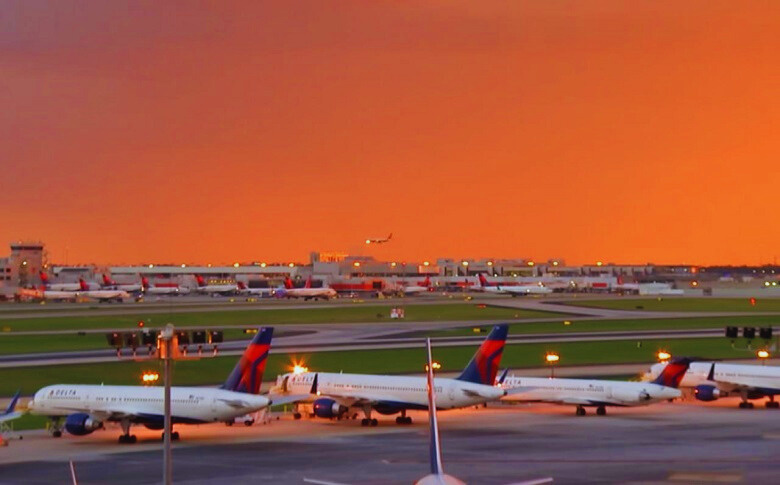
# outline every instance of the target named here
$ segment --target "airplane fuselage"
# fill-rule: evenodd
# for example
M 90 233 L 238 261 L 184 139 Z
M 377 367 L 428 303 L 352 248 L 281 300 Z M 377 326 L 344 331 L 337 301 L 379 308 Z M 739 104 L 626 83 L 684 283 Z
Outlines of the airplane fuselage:
M 502 385 L 509 393 L 500 400 L 508 402 L 545 402 L 589 406 L 639 406 L 681 397 L 681 392 L 677 389 L 648 382 L 625 382 L 605 380 L 574 379 L 558 378 L 532 378 L 508 376 Z

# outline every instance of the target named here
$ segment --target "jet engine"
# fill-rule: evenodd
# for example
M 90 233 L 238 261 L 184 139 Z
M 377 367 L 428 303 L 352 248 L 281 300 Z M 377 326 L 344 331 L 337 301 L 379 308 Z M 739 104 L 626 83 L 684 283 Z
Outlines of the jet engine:
M 102 421 L 96 419 L 85 413 L 74 413 L 66 417 L 64 428 L 72 435 L 81 436 L 89 434 L 103 427 Z
M 708 402 L 709 401 L 713 401 L 717 399 L 721 396 L 721 392 L 717 387 L 710 385 L 699 385 L 694 388 L 694 395 L 697 400 Z
M 325 398 L 321 398 L 314 401 L 313 406 L 313 411 L 316 416 L 322 418 L 330 418 L 339 417 L 348 411 L 348 407 L 344 406 L 332 399 Z

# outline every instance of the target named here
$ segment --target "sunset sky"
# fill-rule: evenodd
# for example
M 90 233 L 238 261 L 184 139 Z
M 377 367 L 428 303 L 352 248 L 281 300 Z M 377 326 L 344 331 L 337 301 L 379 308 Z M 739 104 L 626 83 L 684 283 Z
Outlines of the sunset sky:
M 0 21 L 0 257 L 11 239 L 45 240 L 52 261 L 73 263 L 208 262 L 306 260 L 310 250 L 338 250 L 392 259 L 430 259 L 438 256 L 564 258 L 569 262 L 732 264 L 772 262 L 780 253 L 780 1 L 427 1 L 131 2 L 3 1 Z M 361 241 L 391 233 L 393 242 L 370 251 Z

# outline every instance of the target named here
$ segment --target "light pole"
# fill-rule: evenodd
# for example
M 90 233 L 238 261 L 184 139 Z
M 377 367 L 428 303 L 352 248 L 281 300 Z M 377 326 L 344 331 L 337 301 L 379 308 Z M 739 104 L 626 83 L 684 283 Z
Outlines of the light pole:
M 551 372 L 551 378 L 554 378 L 554 371 L 555 365 L 559 360 L 560 356 L 556 353 L 554 353 L 550 352 L 552 353 L 547 353 L 545 357 L 547 363 L 550 364 Z
M 174 329 L 173 325 L 168 323 L 161 333 L 161 339 L 163 343 L 162 356 L 164 363 L 164 437 L 163 435 L 164 447 L 163 476 L 165 485 L 172 485 L 172 464 L 171 441 L 172 436 L 171 409 L 171 344 L 174 333 Z

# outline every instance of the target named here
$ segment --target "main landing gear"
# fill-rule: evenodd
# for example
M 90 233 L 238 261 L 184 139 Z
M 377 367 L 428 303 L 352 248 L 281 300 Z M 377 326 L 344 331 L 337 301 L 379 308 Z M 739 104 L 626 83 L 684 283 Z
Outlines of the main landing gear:
M 602 416 L 606 415 L 606 410 L 605 406 L 602 405 L 597 407 L 596 412 L 597 415 Z
M 366 406 L 364 409 L 365 418 L 361 420 L 361 426 L 370 426 L 374 427 L 378 425 L 378 422 L 376 418 L 372 419 L 371 416 L 372 409 L 370 406 Z
M 765 403 L 766 408 L 775 409 L 780 408 L 780 403 L 774 400 L 774 396 L 769 396 L 769 400 Z
M 401 425 L 411 425 L 412 423 L 412 418 L 406 416 L 406 410 L 402 410 L 401 412 L 401 416 L 397 417 L 396 418 L 396 424 Z
M 60 438 L 62 435 L 62 420 L 58 416 L 54 418 L 50 418 L 49 426 L 47 427 L 49 432 L 53 438 Z
M 583 416 L 587 414 L 586 410 L 583 406 L 579 405 L 578 405 L 576 409 L 576 415 L 579 416 Z
M 174 431 L 171 433 L 171 437 L 172 441 L 178 441 L 180 438 L 180 436 L 178 432 Z M 165 433 L 163 432 L 160 439 L 164 441 L 165 437 Z
M 137 439 L 136 435 L 130 435 L 130 430 L 131 424 L 129 420 L 122 420 L 120 424 L 122 428 L 123 434 L 119 436 L 118 441 L 121 444 L 131 444 L 136 443 Z

